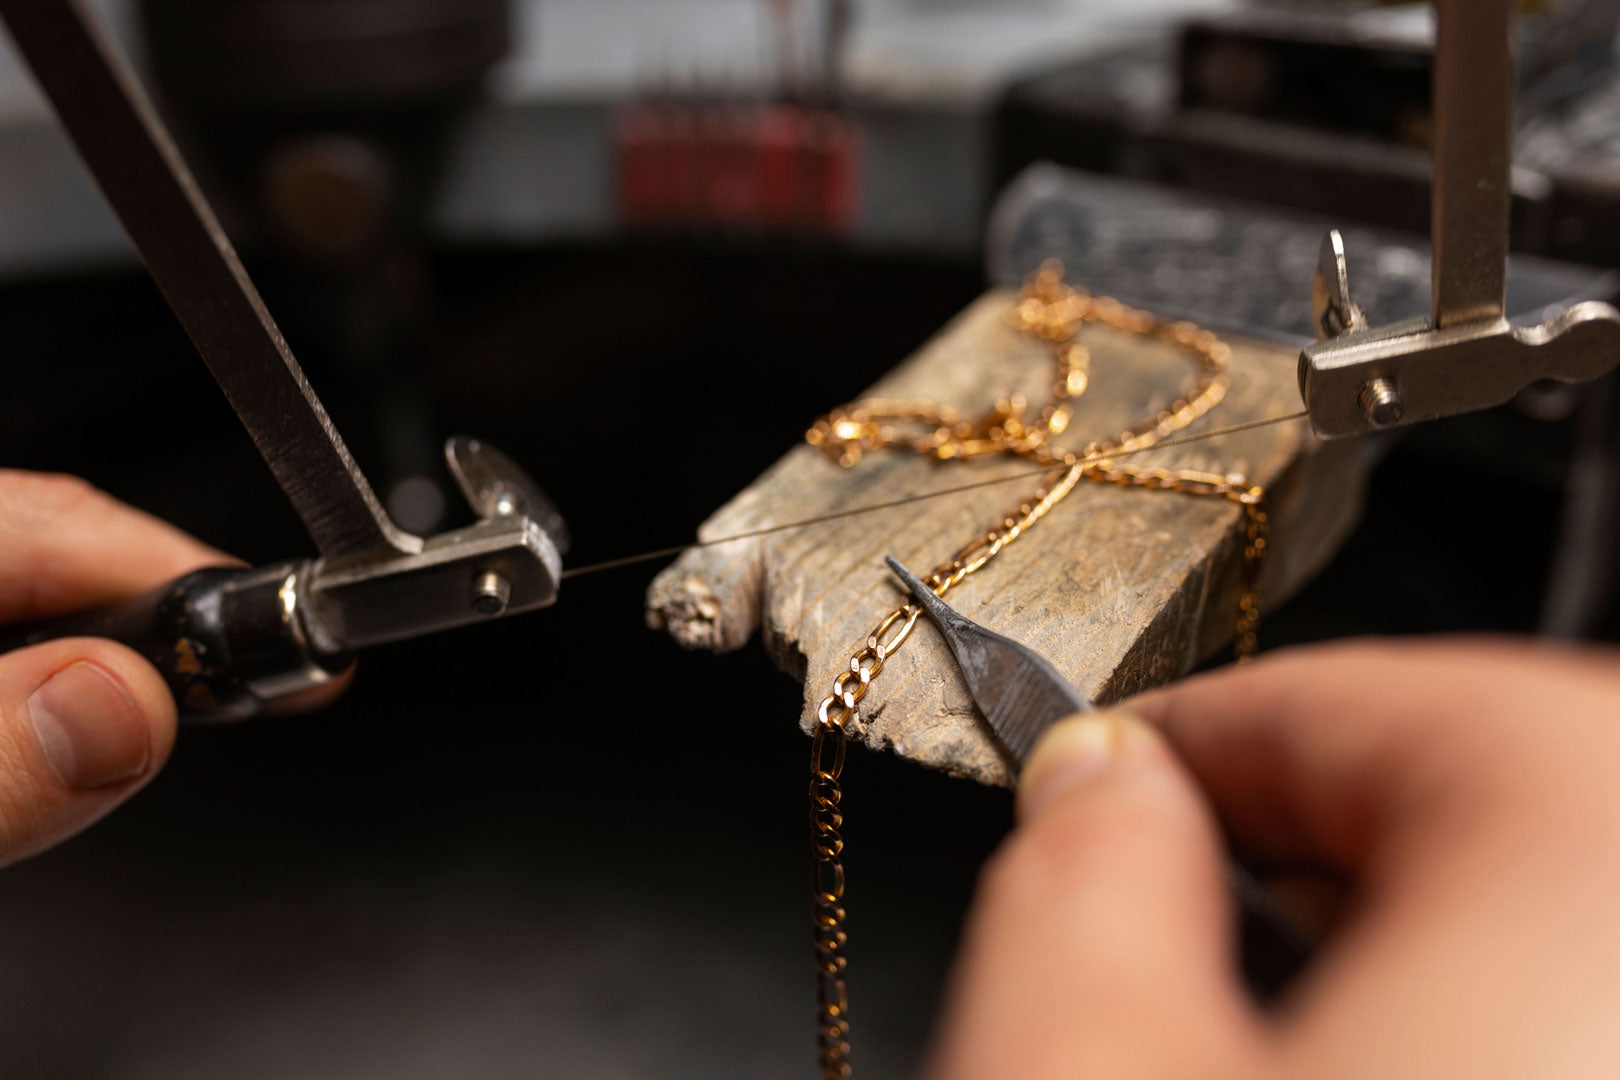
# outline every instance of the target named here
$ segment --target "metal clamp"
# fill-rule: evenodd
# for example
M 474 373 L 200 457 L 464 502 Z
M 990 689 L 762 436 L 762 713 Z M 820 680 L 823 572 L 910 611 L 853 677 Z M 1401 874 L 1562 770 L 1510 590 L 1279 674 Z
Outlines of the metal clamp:
M 492 445 L 463 435 L 446 441 L 445 456 L 450 472 L 480 520 L 466 527 L 426 538 L 418 551 L 391 556 L 317 561 L 308 577 L 308 599 L 329 632 L 351 650 L 547 606 L 556 599 L 568 538 L 560 514 L 522 469 Z
M 1316 433 L 1326 438 L 1355 435 L 1499 406 L 1536 380 L 1585 381 L 1607 374 L 1620 358 L 1620 313 L 1609 304 L 1591 301 L 1576 304 L 1540 326 L 1520 327 L 1508 323 L 1505 310 L 1514 83 L 1510 36 L 1512 0 L 1436 0 L 1434 167 L 1432 216 L 1433 288 L 1432 317 L 1370 329 L 1351 300 L 1342 238 L 1335 229 L 1326 236 L 1313 287 L 1315 321 L 1321 341 L 1303 350 L 1299 365 L 1300 392 Z

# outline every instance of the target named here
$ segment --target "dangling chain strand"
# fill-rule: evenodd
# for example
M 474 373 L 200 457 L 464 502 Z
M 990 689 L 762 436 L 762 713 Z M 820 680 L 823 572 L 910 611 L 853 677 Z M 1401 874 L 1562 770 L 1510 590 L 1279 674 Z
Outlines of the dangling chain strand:
M 1083 480 L 1230 500 L 1243 506 L 1246 525 L 1234 650 L 1240 664 L 1254 656 L 1259 615 L 1259 581 L 1270 535 L 1265 492 L 1239 476 L 1119 464 L 1107 455 L 1144 450 L 1186 428 L 1219 404 L 1227 391 L 1231 350 L 1219 337 L 1188 322 L 1166 322 L 1144 311 L 1065 285 L 1061 265 L 1048 262 L 1026 283 L 1012 314 L 1013 326 L 1050 345 L 1058 368 L 1050 402 L 1032 422 L 1024 422 L 1025 402 L 1018 396 L 1003 398 L 979 424 L 963 422 L 952 408 L 930 402 L 863 401 L 837 409 L 815 423 L 806 438 L 844 468 L 855 466 L 866 452 L 890 449 L 908 450 L 945 460 L 1012 454 L 1053 468 L 1033 495 L 923 579 L 942 597 L 1031 528 Z M 922 610 L 907 602 L 886 614 L 833 682 L 832 692 L 819 706 L 812 737 L 809 789 L 818 1013 L 818 1061 L 822 1080 L 844 1080 L 851 1076 L 847 989 L 841 779 L 849 736 L 871 682 L 909 636 Z M 1088 321 L 1163 342 L 1193 357 L 1199 378 L 1185 396 L 1112 439 L 1091 443 L 1077 455 L 1053 443 L 1072 420 L 1072 402 L 1088 388 L 1090 353 L 1077 335 Z

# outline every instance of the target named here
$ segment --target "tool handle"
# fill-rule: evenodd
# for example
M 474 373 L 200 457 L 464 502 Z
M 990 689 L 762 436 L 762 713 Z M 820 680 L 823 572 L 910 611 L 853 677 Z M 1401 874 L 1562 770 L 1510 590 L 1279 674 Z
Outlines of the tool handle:
M 1246 985 L 1263 1003 L 1276 999 L 1309 963 L 1316 953 L 1317 944 L 1278 903 L 1249 866 L 1232 859 L 1226 866 L 1227 882 L 1237 902 L 1240 949 L 1240 965 Z
M 351 654 L 325 639 L 305 608 L 303 580 L 309 564 L 297 562 L 258 568 L 204 568 L 185 575 L 132 600 L 0 632 L 0 652 L 66 637 L 87 636 L 113 639 L 137 651 L 163 675 L 185 720 L 222 721 L 246 719 L 279 697 L 330 681 L 349 667 Z

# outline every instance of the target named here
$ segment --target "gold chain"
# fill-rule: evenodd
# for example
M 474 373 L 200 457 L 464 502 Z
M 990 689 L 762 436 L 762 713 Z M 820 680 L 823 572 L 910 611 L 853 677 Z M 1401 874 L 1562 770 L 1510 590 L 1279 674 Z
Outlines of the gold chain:
M 1014 327 L 1050 345 L 1058 367 L 1051 400 L 1033 421 L 1025 422 L 1026 402 L 1016 394 L 1002 399 L 978 424 L 965 422 L 950 407 L 930 402 L 861 401 L 835 410 L 815 423 L 806 438 L 844 468 L 856 465 L 866 451 L 905 449 L 944 461 L 1007 454 L 1053 467 L 1031 497 L 923 579 L 942 597 L 1032 527 L 1083 480 L 1229 499 L 1245 509 L 1246 535 L 1234 649 L 1240 663 L 1254 655 L 1259 614 L 1259 581 L 1270 530 L 1264 490 L 1239 476 L 1118 464 L 1107 455 L 1146 449 L 1188 426 L 1217 406 L 1227 391 L 1231 349 L 1215 335 L 1188 322 L 1168 322 L 1109 298 L 1093 296 L 1064 283 L 1062 266 L 1048 262 L 1025 284 L 1011 317 Z M 812 739 L 809 794 L 812 839 L 819 1066 L 823 1080 L 843 1080 L 851 1075 L 846 968 L 841 776 L 851 727 L 871 683 L 912 632 L 922 609 L 908 602 L 885 614 L 833 682 L 832 692 L 819 706 Z M 1166 343 L 1191 356 L 1198 366 L 1198 379 L 1184 397 L 1112 439 L 1091 443 L 1077 455 L 1054 443 L 1072 420 L 1072 402 L 1088 388 L 1090 353 L 1077 336 L 1085 323 L 1095 323 Z

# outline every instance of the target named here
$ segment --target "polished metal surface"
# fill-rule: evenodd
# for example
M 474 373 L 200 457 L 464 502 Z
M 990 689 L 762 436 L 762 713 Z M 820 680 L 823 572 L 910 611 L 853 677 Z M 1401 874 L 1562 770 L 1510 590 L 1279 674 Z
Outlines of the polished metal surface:
M 1574 305 L 1543 325 L 1519 327 L 1502 320 L 1432 331 L 1424 319 L 1350 334 L 1305 348 L 1301 363 L 1301 392 L 1316 433 L 1329 438 L 1360 434 L 1383 427 L 1411 424 L 1504 404 L 1533 382 L 1548 379 L 1577 383 L 1597 378 L 1614 369 L 1620 358 L 1620 313 L 1608 304 L 1592 301 Z M 1383 425 L 1372 422 L 1361 398 L 1368 384 L 1383 379 L 1399 389 L 1402 415 Z
M 1367 329 L 1341 317 L 1352 309 L 1341 241 L 1335 231 L 1325 239 L 1313 292 L 1320 331 L 1342 330 L 1302 351 L 1299 368 L 1301 394 L 1316 434 L 1332 439 L 1471 412 L 1503 404 L 1537 380 L 1587 381 L 1608 373 L 1620 359 L 1620 312 L 1605 302 L 1575 302 L 1538 326 L 1515 326 L 1505 318 L 1514 82 L 1511 49 L 1511 0 L 1435 0 L 1438 20 L 1434 78 L 1435 136 L 1432 220 L 1432 318 Z
M 1504 315 L 1505 271 L 1508 246 L 1514 77 L 1510 35 L 1512 0 L 1435 0 L 1438 19 L 1434 67 L 1434 164 L 1432 194 L 1433 277 L 1432 322 L 1436 328 L 1499 318 Z
M 422 552 L 377 562 L 353 563 L 330 570 L 318 567 L 314 575 L 314 606 L 334 636 L 352 649 L 404 639 L 485 620 L 495 614 L 513 614 L 553 603 L 562 563 L 548 537 L 534 522 L 522 517 L 485 523 L 431 538 Z M 481 611 L 473 599 L 477 580 L 492 571 L 510 584 L 510 601 L 500 613 Z
M 0 0 L 0 14 L 75 144 L 165 296 L 324 556 L 331 558 L 419 552 L 423 540 L 397 528 L 387 516 L 298 365 L 150 102 L 98 26 L 76 1 Z
M 505 454 L 485 441 L 465 435 L 448 438 L 444 450 L 447 467 L 461 492 L 480 519 L 519 514 L 532 518 L 542 527 L 560 554 L 567 554 L 570 540 L 565 520 L 547 495 Z
M 427 538 L 420 552 L 359 560 L 320 561 L 309 576 L 311 606 L 330 635 L 349 649 L 393 641 L 546 606 L 555 601 L 562 572 L 561 551 L 546 521 L 530 514 L 533 508 L 559 516 L 531 479 L 505 455 L 480 441 L 458 436 L 448 441 L 445 457 L 480 521 L 466 527 Z
M 1047 661 L 1031 648 L 981 627 L 953 609 L 892 555 L 885 561 L 936 624 L 958 662 L 973 697 L 994 732 L 1022 766 L 1045 729 L 1067 716 L 1092 710 L 1094 706 Z
M 509 603 L 511 591 L 510 584 L 497 571 L 487 571 L 478 577 L 474 586 L 472 601 L 473 610 L 478 614 L 486 616 L 495 616 L 504 613 Z
M 1351 299 L 1349 287 L 1346 251 L 1343 236 L 1338 229 L 1327 231 L 1323 239 L 1312 289 L 1314 323 L 1318 340 L 1326 340 L 1349 331 L 1365 329 L 1367 324 L 1364 315 Z
M 1404 415 L 1404 404 L 1398 389 L 1394 382 L 1388 378 L 1380 377 L 1370 381 L 1363 387 L 1358 400 L 1369 423 L 1378 428 L 1388 427 L 1398 423 Z
M 231 582 L 223 589 L 221 619 L 228 631 L 231 658 L 248 691 L 260 702 L 265 703 L 340 679 L 350 660 L 345 650 L 330 638 L 305 608 L 306 580 L 311 564 L 306 560 L 258 568 L 245 577 Z

